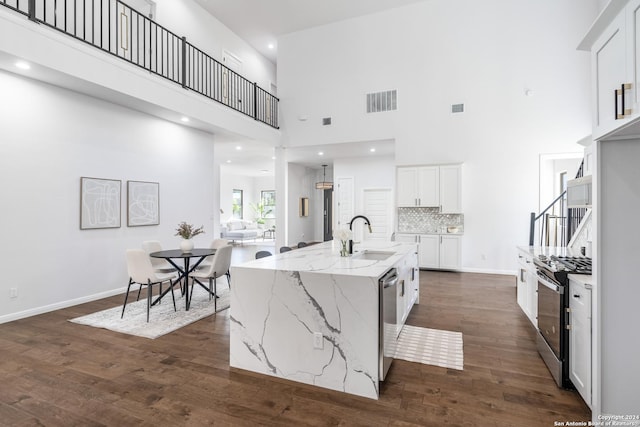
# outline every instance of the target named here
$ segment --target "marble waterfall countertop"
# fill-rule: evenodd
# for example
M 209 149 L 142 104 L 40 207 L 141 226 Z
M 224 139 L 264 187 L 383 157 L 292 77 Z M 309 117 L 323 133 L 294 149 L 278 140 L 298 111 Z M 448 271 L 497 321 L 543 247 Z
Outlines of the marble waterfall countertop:
M 243 268 L 288 271 L 295 271 L 379 278 L 407 254 L 416 251 L 416 244 L 387 241 L 371 241 L 354 244 L 354 254 L 347 257 L 341 257 L 339 253 L 340 249 L 340 243 L 335 241 L 328 241 L 268 257 L 250 261 L 239 266 Z M 361 258 L 363 251 L 382 252 L 394 252 L 391 256 L 383 260 L 374 260 Z
M 339 257 L 340 242 L 326 242 L 255 260 L 231 268 L 232 285 L 230 291 L 230 367 L 236 368 L 374 399 L 379 398 L 380 324 L 380 293 L 379 278 L 391 268 L 399 267 L 399 274 L 406 274 L 416 267 L 417 243 L 383 242 L 356 243 L 354 256 Z M 360 258 L 365 250 L 392 253 L 380 260 Z

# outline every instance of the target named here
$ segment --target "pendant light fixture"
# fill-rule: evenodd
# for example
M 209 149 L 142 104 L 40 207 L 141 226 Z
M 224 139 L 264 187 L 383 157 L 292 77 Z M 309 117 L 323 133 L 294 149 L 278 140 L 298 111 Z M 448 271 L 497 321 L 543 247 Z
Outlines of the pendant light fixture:
M 315 187 L 317 188 L 315 189 L 326 190 L 332 190 L 333 188 L 333 182 L 327 182 L 326 179 L 326 167 L 329 165 L 324 164 L 322 165 L 323 169 L 323 178 L 322 182 L 316 182 Z

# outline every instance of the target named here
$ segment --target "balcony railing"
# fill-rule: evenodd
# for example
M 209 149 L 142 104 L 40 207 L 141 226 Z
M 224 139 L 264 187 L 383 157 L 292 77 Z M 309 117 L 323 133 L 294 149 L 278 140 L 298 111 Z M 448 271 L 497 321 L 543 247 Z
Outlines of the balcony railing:
M 0 4 L 26 16 L 32 20 L 52 28 L 168 80 L 275 128 L 278 128 L 278 98 L 219 62 L 198 48 L 187 42 L 186 37 L 180 37 L 119 0 L 0 0 Z

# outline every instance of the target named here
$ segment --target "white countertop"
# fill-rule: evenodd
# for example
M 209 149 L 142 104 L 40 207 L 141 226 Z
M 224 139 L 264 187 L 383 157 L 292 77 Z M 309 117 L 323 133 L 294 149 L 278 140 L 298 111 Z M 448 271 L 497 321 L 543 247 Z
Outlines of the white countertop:
M 574 256 L 579 257 L 583 256 L 578 249 L 573 249 L 565 247 L 553 247 L 531 246 L 519 246 L 516 248 L 535 257 L 542 255 L 549 257 L 553 255 L 558 256 Z
M 354 256 L 341 257 L 339 253 L 341 243 L 334 241 L 330 241 L 317 244 L 243 263 L 235 268 L 243 268 L 286 271 L 299 271 L 378 278 L 400 261 L 403 257 L 409 253 L 417 251 L 417 244 L 386 241 L 372 241 L 354 244 Z M 384 260 L 368 260 L 359 258 L 358 253 L 365 250 L 395 252 L 390 257 Z
M 586 287 L 587 289 L 591 289 L 594 283 L 592 276 L 593 275 L 575 274 L 568 274 L 568 276 L 569 280 L 574 281 L 580 283 Z

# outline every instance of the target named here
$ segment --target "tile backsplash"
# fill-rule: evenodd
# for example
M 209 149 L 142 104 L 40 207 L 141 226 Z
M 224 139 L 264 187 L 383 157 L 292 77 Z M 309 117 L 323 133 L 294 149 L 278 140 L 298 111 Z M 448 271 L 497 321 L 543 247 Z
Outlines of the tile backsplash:
M 398 208 L 398 233 L 438 233 L 446 230 L 446 226 L 458 226 L 461 234 L 464 230 L 464 214 L 443 214 L 439 213 L 439 208 L 419 208 Z

